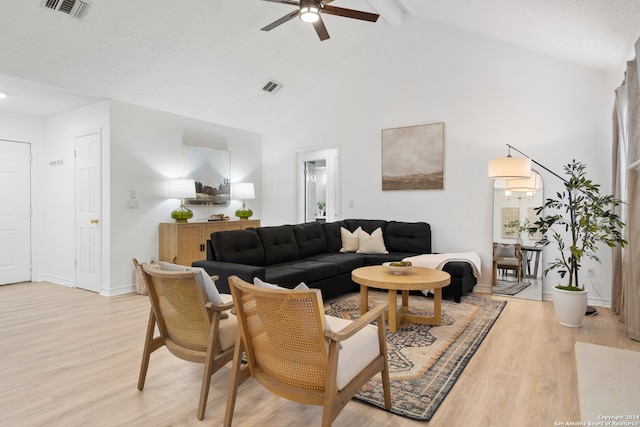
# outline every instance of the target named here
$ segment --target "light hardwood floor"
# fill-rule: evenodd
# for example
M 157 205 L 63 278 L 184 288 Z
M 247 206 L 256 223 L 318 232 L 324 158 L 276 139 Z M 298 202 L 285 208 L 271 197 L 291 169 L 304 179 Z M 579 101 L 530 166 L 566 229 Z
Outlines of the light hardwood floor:
M 0 426 L 181 426 L 222 425 L 230 369 L 226 367 L 214 375 L 204 421 L 197 421 L 196 416 L 203 365 L 181 361 L 172 356 L 163 348 L 152 355 L 145 389 L 141 393 L 136 387 L 149 307 L 148 297 L 133 294 L 108 298 L 84 291 L 46 283 L 27 283 L 0 286 Z M 583 327 L 576 330 L 558 325 L 550 303 L 508 298 L 504 311 L 430 422 L 419 422 L 394 415 L 355 400 L 350 402 L 334 422 L 334 426 L 392 426 L 399 427 L 425 425 L 454 427 L 459 426 L 553 426 L 556 421 L 580 421 L 574 344 L 579 341 L 640 351 L 640 343 L 627 338 L 616 317 L 607 309 L 600 308 L 597 316 L 586 318 Z M 285 401 L 268 393 L 252 379 L 240 387 L 234 419 L 235 426 L 318 426 L 322 409 Z

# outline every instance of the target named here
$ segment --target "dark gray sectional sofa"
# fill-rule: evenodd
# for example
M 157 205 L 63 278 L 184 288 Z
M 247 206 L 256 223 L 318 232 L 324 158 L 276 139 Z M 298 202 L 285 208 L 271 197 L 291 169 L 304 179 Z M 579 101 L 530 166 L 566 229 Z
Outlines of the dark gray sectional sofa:
M 222 293 L 229 293 L 228 276 L 235 275 L 249 282 L 256 278 L 288 288 L 292 288 L 304 281 L 310 288 L 319 288 L 325 300 L 346 292 L 359 290 L 358 285 L 351 280 L 351 271 L 359 267 L 379 264 L 389 261 L 398 261 L 410 256 L 431 253 L 431 232 L 429 224 L 422 222 L 407 222 L 361 219 L 348 219 L 330 223 L 311 222 L 302 224 L 261 227 L 253 229 L 214 232 L 207 244 L 207 260 L 194 262 L 192 266 L 203 267 L 210 275 L 218 275 L 220 279 L 216 284 Z M 370 234 L 380 226 L 388 254 L 342 253 L 341 226 L 353 233 L 359 227 Z M 451 284 L 443 289 L 443 297 L 453 297 L 458 303 L 463 294 L 471 291 L 476 282 L 471 266 L 467 262 L 453 261 L 444 265 L 443 270 L 451 273 Z

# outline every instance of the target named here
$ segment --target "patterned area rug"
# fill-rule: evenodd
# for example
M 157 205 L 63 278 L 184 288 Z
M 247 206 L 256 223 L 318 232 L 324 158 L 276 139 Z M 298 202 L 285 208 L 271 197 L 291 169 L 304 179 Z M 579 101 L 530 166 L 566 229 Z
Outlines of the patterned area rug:
M 531 285 L 531 282 L 518 282 L 498 280 L 496 282 L 496 286 L 492 287 L 492 293 L 512 296 L 517 294 Z
M 507 301 L 491 300 L 466 295 L 459 304 L 446 300 L 442 302 L 442 326 L 437 326 L 403 323 L 397 333 L 387 333 L 387 347 L 391 381 L 392 413 L 414 419 L 429 421 L 489 331 L 505 305 Z M 327 302 L 327 314 L 353 320 L 360 316 L 360 294 L 350 294 Z M 355 398 L 384 409 L 383 394 L 379 373 L 359 391 Z M 433 315 L 433 299 L 422 296 L 410 295 L 409 312 L 421 315 Z M 386 293 L 369 291 L 369 306 L 389 300 Z

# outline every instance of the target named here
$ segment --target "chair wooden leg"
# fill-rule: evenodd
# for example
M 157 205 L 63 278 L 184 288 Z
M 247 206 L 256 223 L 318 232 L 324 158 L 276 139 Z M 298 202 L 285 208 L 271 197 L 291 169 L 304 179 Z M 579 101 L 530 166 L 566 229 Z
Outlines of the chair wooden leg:
M 210 329 L 208 345 L 204 366 L 204 369 L 197 417 L 201 421 L 204 417 L 212 375 L 215 371 L 214 362 L 215 362 L 216 342 L 216 328 L 214 323 Z
M 384 316 L 381 316 L 378 320 L 378 331 L 380 350 L 380 354 L 384 356 L 384 367 L 381 373 L 385 406 L 385 410 L 391 410 L 391 404 L 390 379 L 388 361 L 387 354 L 385 325 L 384 320 Z
M 249 377 L 249 369 L 246 367 L 241 369 L 242 361 L 242 355 L 244 351 L 241 335 L 237 335 L 232 365 L 232 370 L 230 376 L 229 388 L 224 423 L 224 427 L 231 427 L 238 387 Z
M 144 387 L 150 357 L 151 353 L 155 350 L 153 343 L 153 333 L 154 335 L 156 321 L 153 309 L 150 309 L 150 313 L 148 322 L 148 326 L 146 334 L 142 360 L 141 365 L 139 376 L 138 385 L 138 390 L 142 391 Z

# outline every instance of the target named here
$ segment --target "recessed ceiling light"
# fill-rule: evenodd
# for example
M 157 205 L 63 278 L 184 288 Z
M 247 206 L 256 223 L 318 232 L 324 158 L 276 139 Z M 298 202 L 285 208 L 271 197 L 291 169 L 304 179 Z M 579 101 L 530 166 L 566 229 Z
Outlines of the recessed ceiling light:
M 2 99 L 7 98 L 7 94 L 3 92 L 0 92 L 0 99 Z

